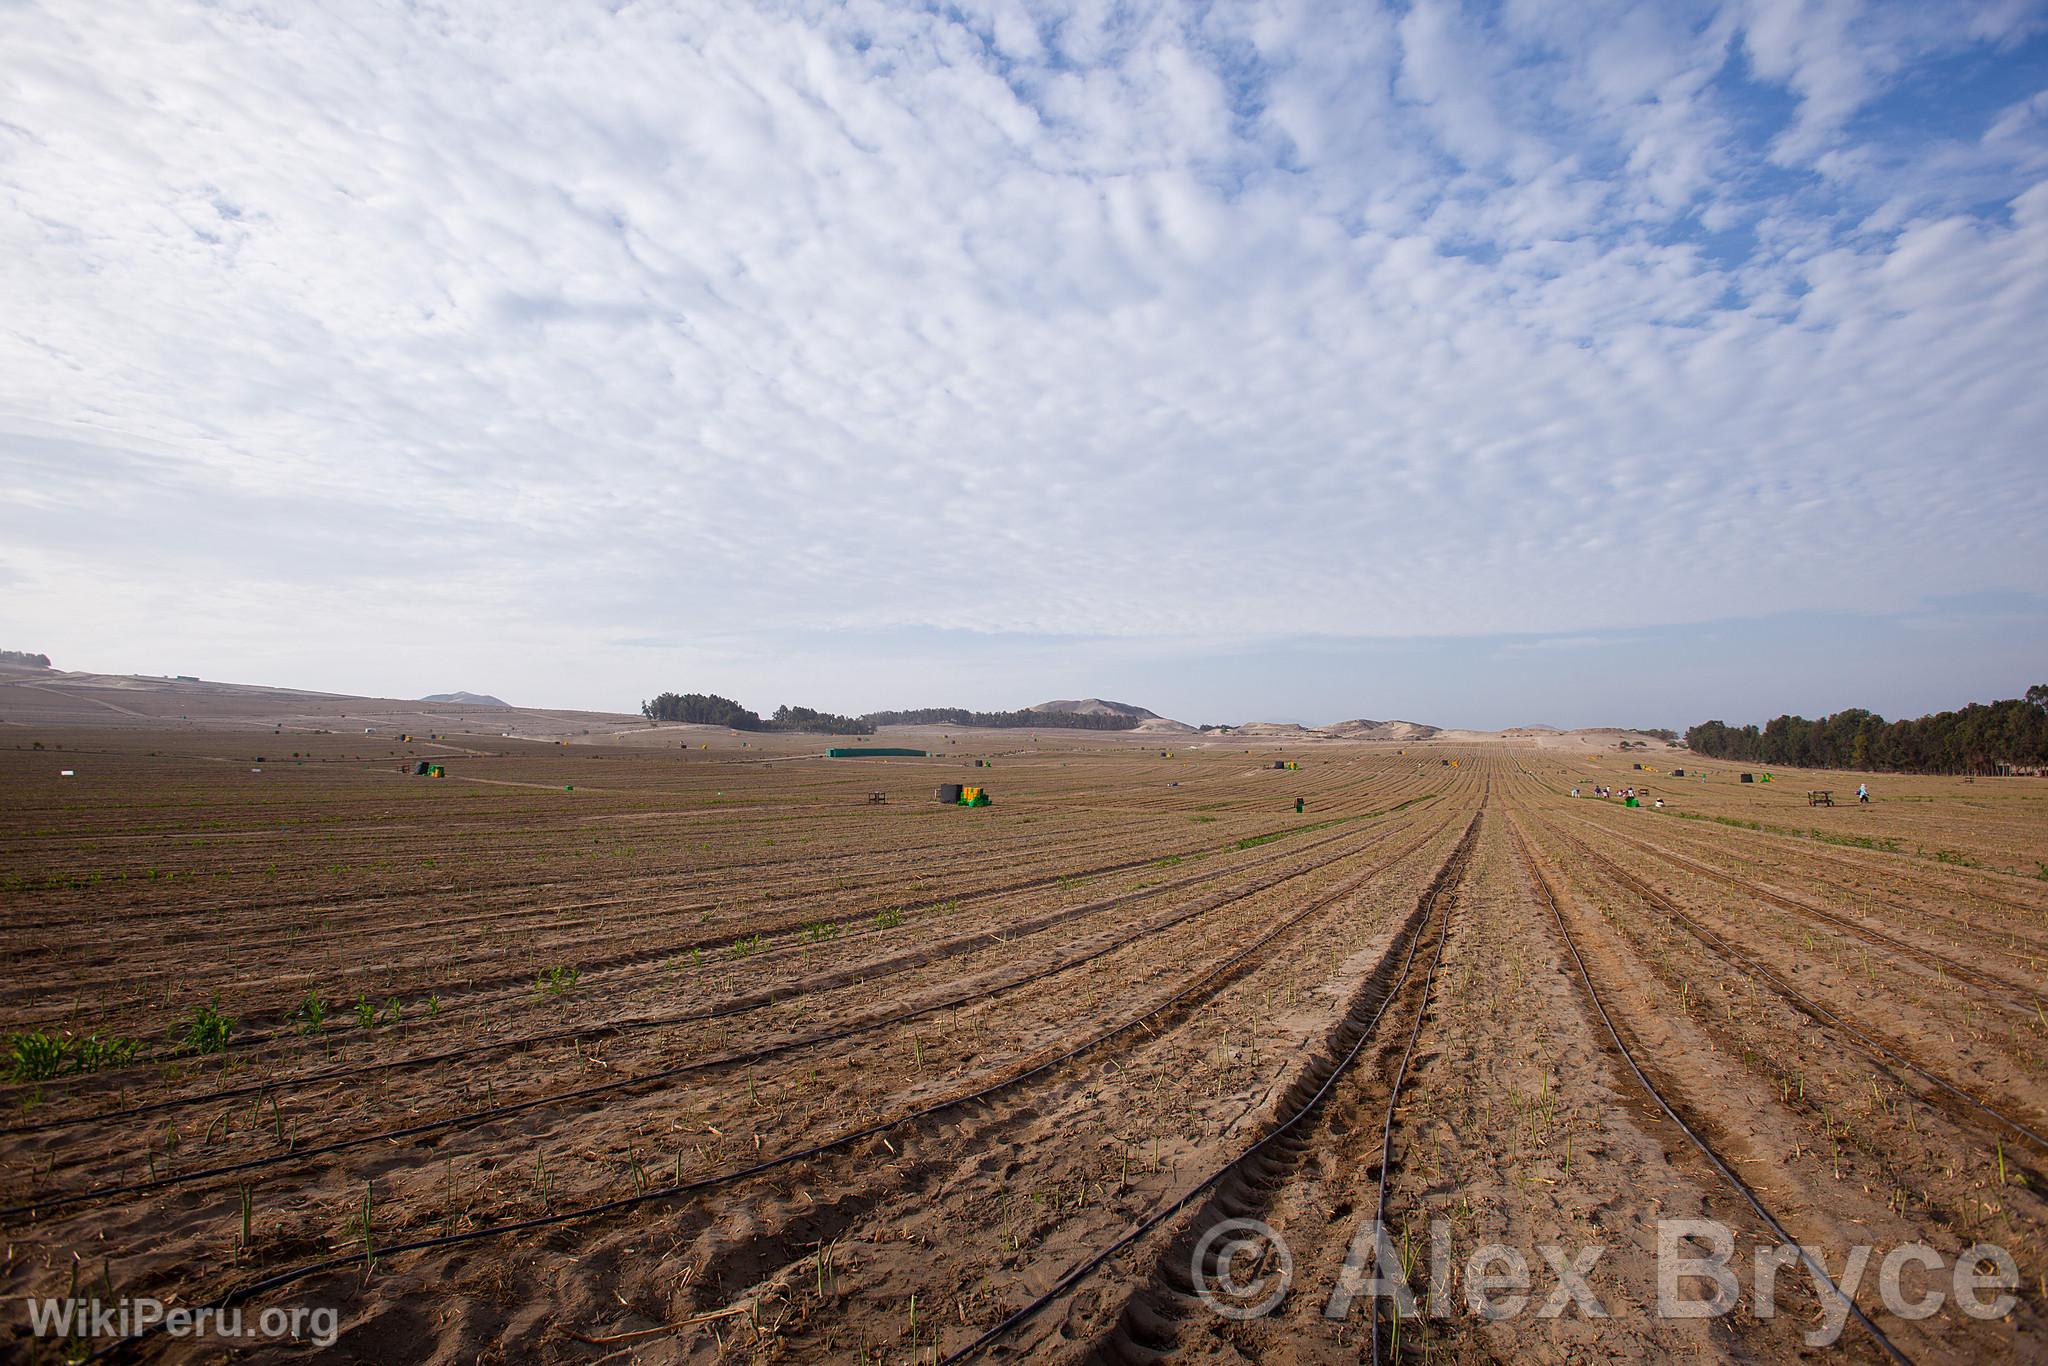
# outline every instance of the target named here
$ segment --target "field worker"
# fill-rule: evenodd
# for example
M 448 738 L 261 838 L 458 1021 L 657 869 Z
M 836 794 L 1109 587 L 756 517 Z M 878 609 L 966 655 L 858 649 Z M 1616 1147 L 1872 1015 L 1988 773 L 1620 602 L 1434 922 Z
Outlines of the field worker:
M 1860 804 L 1868 804 L 1870 799 L 1867 784 L 1860 782 L 1857 791 L 1858 800 Z
M 1575 798 L 1580 797 L 1580 789 L 1575 785 L 1571 790 L 1571 795 Z
M 1664 805 L 1664 800 L 1660 798 L 1654 800 L 1653 806 L 1657 809 L 1662 809 Z

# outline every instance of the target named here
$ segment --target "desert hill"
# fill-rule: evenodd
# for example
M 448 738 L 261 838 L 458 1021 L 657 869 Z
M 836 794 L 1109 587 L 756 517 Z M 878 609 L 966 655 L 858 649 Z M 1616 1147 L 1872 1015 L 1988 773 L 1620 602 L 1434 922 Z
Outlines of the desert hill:
M 1377 721 L 1362 719 L 1336 722 L 1318 729 L 1320 734 L 1334 738 L 1405 742 L 1426 739 L 1438 734 L 1441 728 L 1431 725 L 1399 720 Z
M 1080 715 L 1104 715 L 1124 717 L 1142 721 L 1167 719 L 1148 709 L 1128 704 L 1095 698 L 1044 701 L 1024 709 L 1028 711 Z
M 458 691 L 426 695 L 421 700 L 426 702 L 449 703 L 498 707 L 509 707 L 508 703 L 492 695 Z

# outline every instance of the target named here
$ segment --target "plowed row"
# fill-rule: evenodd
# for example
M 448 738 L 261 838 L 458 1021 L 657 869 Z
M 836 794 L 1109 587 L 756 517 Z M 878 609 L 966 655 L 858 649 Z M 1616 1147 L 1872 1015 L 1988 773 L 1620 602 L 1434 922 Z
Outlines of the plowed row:
M 1855 1359 L 2028 1360 L 2043 1342 L 2048 1234 L 2048 882 L 2024 875 L 2048 839 L 2027 781 L 1915 781 L 1868 809 L 1792 806 L 1817 777 L 1645 779 L 1626 762 L 1527 750 L 1321 745 L 1292 773 L 1240 744 L 1087 736 L 932 738 L 945 759 L 828 761 L 794 738 L 739 749 L 557 747 L 468 736 L 433 741 L 451 776 L 415 779 L 392 737 L 215 735 L 51 731 L 45 750 L 0 750 L 1 1025 L 136 1039 L 135 1059 L 89 1076 L 11 1083 L 0 1135 L 10 1300 L 92 1284 L 181 1304 L 336 1305 L 344 1360 L 941 1360 L 945 1358 L 1304 1361 L 1698 1355 L 1793 1360 L 1831 1295 L 1794 1268 L 1774 1315 L 1657 1316 L 1657 1220 L 1722 1219 L 1748 1249 L 1777 1241 L 1759 1207 L 1838 1272 L 1853 1245 L 2002 1246 L 2021 1269 L 2015 1308 L 2000 1319 L 1898 1317 L 1880 1300 L 1874 1263 L 1833 1350 Z M 1539 1244 L 1604 1247 L 1592 1280 L 1609 1315 L 1479 1317 L 1464 1308 L 1463 1259 L 1495 1241 L 1524 1249 L 1546 1296 Z M 1261 1317 L 1223 1318 L 1189 1281 L 1201 1234 L 1226 1217 L 1262 1220 L 1292 1251 L 1292 1289 Z M 1361 1222 L 1379 1214 L 1411 1250 L 1440 1222 L 1455 1266 L 1441 1284 L 1416 1270 L 1417 1318 L 1329 1311 Z M 193 1054 L 176 1032 L 209 1002 L 236 1020 L 224 1052 Z M 1639 811 L 1569 793 L 1635 775 L 1668 801 Z M 987 783 L 992 808 L 938 808 L 934 785 Z M 142 1356 L 226 1354 L 227 1347 L 153 1339 L 117 1349 Z M 34 1348 L 20 1314 L 3 1327 L 21 1355 Z

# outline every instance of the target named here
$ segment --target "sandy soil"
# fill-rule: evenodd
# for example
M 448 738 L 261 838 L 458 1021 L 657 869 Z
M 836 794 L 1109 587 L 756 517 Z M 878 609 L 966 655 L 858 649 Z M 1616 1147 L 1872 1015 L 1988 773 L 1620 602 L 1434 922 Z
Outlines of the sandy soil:
M 330 1349 L 148 1340 L 141 1357 L 313 1356 L 342 1361 L 935 1361 L 972 1348 L 980 1359 L 1348 1361 L 1381 1349 L 1422 1359 L 1882 1359 L 1877 1339 L 1851 1320 L 1831 1349 L 1803 1343 L 1828 1298 L 1788 1270 L 1777 1316 L 1658 1317 L 1658 1220 L 1719 1219 L 1748 1254 L 1779 1239 L 1727 1174 L 1837 1271 L 1854 1245 L 2007 1248 L 2021 1273 L 2016 1308 L 2000 1319 L 1900 1317 L 1881 1300 L 1874 1263 L 1854 1299 L 1902 1354 L 1919 1361 L 2037 1360 L 2048 1296 L 2048 1066 L 2048 782 L 1882 779 L 1875 806 L 1808 808 L 1808 787 L 1854 788 L 1842 775 L 1775 774 L 1770 786 L 1654 772 L 1684 761 L 1561 743 L 1320 743 L 1284 772 L 1279 744 L 1055 732 L 918 733 L 934 759 L 827 761 L 821 740 L 648 728 L 568 746 L 450 729 L 421 736 L 110 718 L 93 726 L 16 723 L 0 733 L 0 1030 L 135 1039 L 137 1056 L 99 1072 L 9 1084 L 0 1140 L 9 1301 L 96 1286 L 190 1306 L 249 1291 L 251 1306 L 334 1306 L 342 1334 Z M 1294 1280 L 1268 1315 L 1230 1320 L 1190 1292 L 1194 1245 L 1222 1217 L 1261 1219 L 1287 1241 Z M 1359 1225 L 1381 1212 L 1415 1271 L 1417 1318 L 1328 1311 Z M 1464 1260 L 1488 1242 L 1523 1249 L 1533 1269 L 1529 1311 L 1493 1322 L 1466 1310 Z M 1557 1283 L 1539 1248 L 1605 1247 L 1588 1280 L 1608 1315 L 1536 1313 Z M 182 1051 L 173 1036 L 211 1001 L 235 1020 L 225 1052 Z M 1568 794 L 1632 780 L 1668 799 L 1659 811 Z M 984 782 L 997 804 L 969 811 L 931 803 L 939 781 Z M 15 1356 L 44 1351 L 17 1311 L 0 1325 Z M 1429 1281 L 1432 1221 L 1450 1254 L 1447 1279 Z M 418 756 L 447 764 L 445 780 L 405 773 Z

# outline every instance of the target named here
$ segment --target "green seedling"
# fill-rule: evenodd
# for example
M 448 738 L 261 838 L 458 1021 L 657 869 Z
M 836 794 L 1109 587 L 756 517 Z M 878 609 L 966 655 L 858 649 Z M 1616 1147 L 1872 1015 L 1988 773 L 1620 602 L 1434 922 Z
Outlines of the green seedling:
M 310 1035 L 319 1032 L 329 1011 L 327 1003 L 322 1000 L 316 988 L 309 991 L 294 1016 L 294 1031 L 301 1035 Z
M 63 1038 L 39 1030 L 11 1035 L 9 1041 L 9 1057 L 12 1079 L 16 1081 L 40 1081 L 58 1076 L 64 1069 L 67 1052 Z
M 545 996 L 558 998 L 577 985 L 580 978 L 580 968 L 557 965 L 544 970 L 537 976 L 535 986 L 537 992 Z
M 903 923 L 904 915 L 900 909 L 892 908 L 879 913 L 875 918 L 875 928 L 884 930 L 896 928 Z
M 208 1003 L 195 1008 L 178 1043 L 178 1051 L 204 1055 L 225 1051 L 236 1019 L 219 1011 L 219 1000 L 217 992 Z
M 92 1034 L 71 1044 L 69 1064 L 71 1072 L 88 1073 L 125 1064 L 133 1059 L 141 1049 L 140 1040 L 111 1036 L 103 1039 L 99 1034 Z

